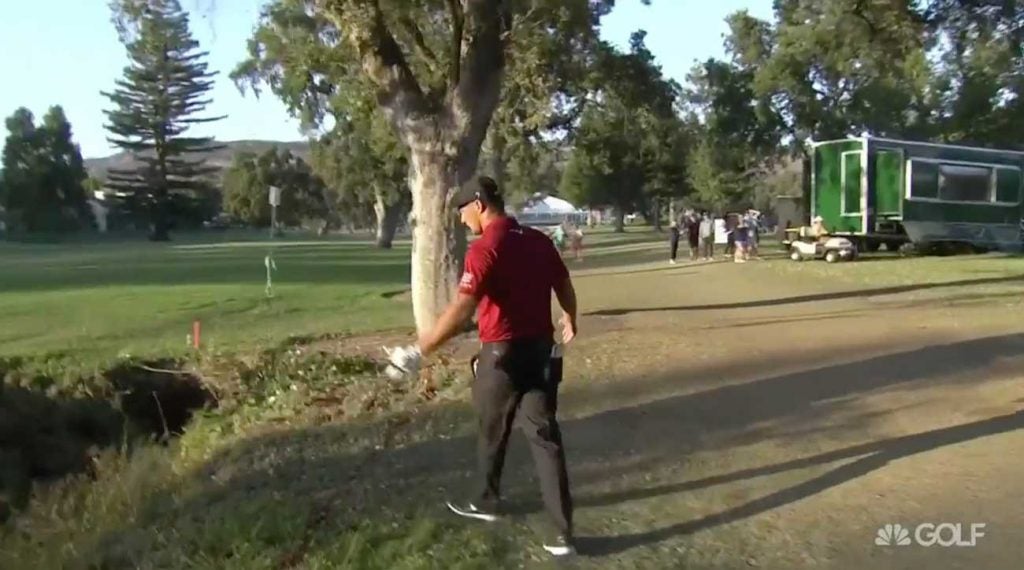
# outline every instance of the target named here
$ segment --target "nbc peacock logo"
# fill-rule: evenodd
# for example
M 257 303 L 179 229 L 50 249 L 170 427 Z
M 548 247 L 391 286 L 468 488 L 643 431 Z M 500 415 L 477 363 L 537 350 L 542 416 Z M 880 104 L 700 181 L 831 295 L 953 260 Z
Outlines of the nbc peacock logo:
M 911 544 L 910 531 L 897 522 L 896 524 L 887 524 L 878 530 L 875 539 L 875 544 L 881 546 L 889 546 L 893 545 L 906 546 Z

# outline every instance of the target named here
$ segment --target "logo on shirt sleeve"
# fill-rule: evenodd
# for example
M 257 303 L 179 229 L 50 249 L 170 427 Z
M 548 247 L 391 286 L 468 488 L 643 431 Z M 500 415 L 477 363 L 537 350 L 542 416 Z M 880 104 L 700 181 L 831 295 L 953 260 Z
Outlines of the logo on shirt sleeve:
M 460 287 L 468 289 L 473 287 L 474 280 L 473 275 L 469 272 L 464 272 L 460 280 Z

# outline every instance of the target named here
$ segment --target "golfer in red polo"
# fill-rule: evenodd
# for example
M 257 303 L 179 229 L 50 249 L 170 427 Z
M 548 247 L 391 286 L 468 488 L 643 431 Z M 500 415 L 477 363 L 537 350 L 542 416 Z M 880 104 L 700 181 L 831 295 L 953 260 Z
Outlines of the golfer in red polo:
M 423 356 L 429 355 L 457 333 L 476 308 L 481 348 L 471 395 L 479 418 L 479 456 L 481 479 L 479 492 L 464 502 L 448 502 L 449 509 L 462 516 L 487 521 L 497 520 L 500 510 L 500 480 L 507 444 L 517 411 L 525 437 L 530 442 L 544 502 L 557 530 L 543 545 L 553 555 L 572 554 L 572 504 L 562 440 L 556 416 L 558 383 L 561 378 L 560 370 L 551 373 L 554 329 L 551 320 L 551 294 L 553 290 L 563 311 L 561 341 L 568 343 L 577 335 L 577 311 L 575 293 L 568 271 L 550 239 L 541 232 L 521 225 L 505 213 L 503 199 L 494 180 L 482 176 L 465 184 L 455 199 L 463 223 L 479 238 L 469 246 L 457 297 L 439 319 L 434 329 L 420 337 L 418 347 Z

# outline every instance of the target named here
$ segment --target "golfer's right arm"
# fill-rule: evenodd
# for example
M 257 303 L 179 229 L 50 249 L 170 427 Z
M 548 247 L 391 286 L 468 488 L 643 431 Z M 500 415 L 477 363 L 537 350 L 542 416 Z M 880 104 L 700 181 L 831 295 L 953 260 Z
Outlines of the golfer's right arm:
M 559 303 L 563 311 L 561 322 L 563 329 L 561 336 L 561 343 L 570 343 L 576 336 L 578 331 L 577 318 L 577 299 L 570 275 L 560 256 L 556 254 L 552 262 L 556 264 L 556 272 L 553 287 Z
M 577 302 L 575 290 L 570 277 L 567 276 L 560 282 L 556 284 L 554 288 L 556 296 L 564 314 L 569 318 L 574 328 L 577 321 Z

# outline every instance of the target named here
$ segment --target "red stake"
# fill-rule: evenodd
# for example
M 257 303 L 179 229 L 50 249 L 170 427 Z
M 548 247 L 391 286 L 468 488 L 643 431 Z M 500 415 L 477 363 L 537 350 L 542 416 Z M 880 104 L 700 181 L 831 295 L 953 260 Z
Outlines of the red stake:
M 200 333 L 201 325 L 199 320 L 195 320 L 193 323 L 193 347 L 198 350 L 200 347 Z

